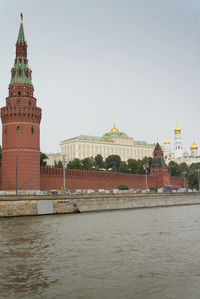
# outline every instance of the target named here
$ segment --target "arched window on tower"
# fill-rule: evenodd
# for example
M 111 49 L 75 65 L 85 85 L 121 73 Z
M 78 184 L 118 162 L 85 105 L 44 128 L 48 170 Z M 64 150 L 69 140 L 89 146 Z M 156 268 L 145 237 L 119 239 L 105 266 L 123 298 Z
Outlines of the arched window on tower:
M 16 70 L 14 69 L 12 69 L 12 77 L 14 77 L 16 73 Z
M 29 75 L 29 72 L 27 68 L 25 71 L 26 78 L 27 77 L 28 79 Z
M 20 131 L 20 126 L 17 126 L 16 132 L 19 133 Z

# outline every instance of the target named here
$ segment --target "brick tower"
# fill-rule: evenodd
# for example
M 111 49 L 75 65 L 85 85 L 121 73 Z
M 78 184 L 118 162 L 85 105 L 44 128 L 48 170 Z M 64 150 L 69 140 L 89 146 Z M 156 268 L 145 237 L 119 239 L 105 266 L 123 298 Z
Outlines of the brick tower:
M 18 37 L 16 44 L 16 56 L 13 67 L 11 70 L 11 78 L 9 86 L 9 95 L 6 99 L 6 106 L 1 108 L 2 134 L 2 190 L 40 190 L 40 134 L 41 108 L 36 106 L 36 98 L 34 98 L 34 90 L 31 77 L 31 69 L 29 68 L 27 56 L 27 44 L 25 40 L 23 25 L 23 17 L 21 13 L 21 22 Z
M 151 167 L 150 177 L 154 177 L 155 181 L 154 185 L 157 189 L 166 185 L 170 185 L 170 175 L 168 172 L 167 166 L 165 162 L 164 157 L 163 151 L 159 143 L 157 143 L 154 150 L 153 155 L 153 159 Z

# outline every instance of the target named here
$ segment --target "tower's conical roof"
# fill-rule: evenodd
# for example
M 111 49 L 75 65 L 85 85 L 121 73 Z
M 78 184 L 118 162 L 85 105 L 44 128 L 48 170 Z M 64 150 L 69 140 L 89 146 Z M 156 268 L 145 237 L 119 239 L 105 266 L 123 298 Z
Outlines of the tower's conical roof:
M 32 81 L 31 74 L 32 72 L 30 68 L 29 68 L 27 56 L 27 44 L 25 40 L 25 38 L 23 26 L 23 17 L 21 13 L 21 20 L 16 47 L 16 59 L 15 59 L 13 68 L 11 70 L 11 75 L 10 86 L 14 84 L 20 85 L 27 84 L 31 86 L 32 86 Z
M 159 143 L 157 141 L 156 147 L 155 145 L 154 151 L 162 151 L 162 149 Z
M 25 42 L 25 38 L 23 26 L 23 16 L 21 13 L 21 21 L 19 31 L 17 42 L 20 43 L 20 40 L 23 44 Z

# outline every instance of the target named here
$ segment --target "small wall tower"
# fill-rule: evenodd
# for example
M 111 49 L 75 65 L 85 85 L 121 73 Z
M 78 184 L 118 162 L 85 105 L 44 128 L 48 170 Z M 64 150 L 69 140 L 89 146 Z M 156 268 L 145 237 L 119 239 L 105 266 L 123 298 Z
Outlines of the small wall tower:
M 181 134 L 181 130 L 179 126 L 178 125 L 177 123 L 175 130 L 174 128 L 174 155 L 175 159 L 183 156 L 182 140 Z
M 170 185 L 170 175 L 168 172 L 168 170 L 164 159 L 164 155 L 161 147 L 159 143 L 157 143 L 154 150 L 153 154 L 153 158 L 151 166 L 150 177 L 154 177 L 155 181 L 155 185 L 158 189 L 159 188 L 166 185 Z
M 9 95 L 6 99 L 6 106 L 1 108 L 2 134 L 2 189 L 5 190 L 18 190 L 40 190 L 40 134 L 41 108 L 36 106 L 36 98 L 34 98 L 34 89 L 32 84 L 31 71 L 28 64 L 27 53 L 27 45 L 24 34 L 23 23 L 23 17 L 21 13 L 21 22 L 18 37 L 16 44 L 16 56 L 13 67 L 11 70 L 11 80 L 9 86 Z

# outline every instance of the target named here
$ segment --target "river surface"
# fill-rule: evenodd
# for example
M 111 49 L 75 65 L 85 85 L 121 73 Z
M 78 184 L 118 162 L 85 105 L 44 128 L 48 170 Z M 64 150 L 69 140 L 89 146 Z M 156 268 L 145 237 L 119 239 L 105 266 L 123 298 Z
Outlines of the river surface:
M 200 206 L 191 206 L 173 207 L 94 213 L 48 216 L 5 218 L 0 219 L 0 298 L 78 298 L 82 299 L 103 298 L 139 298 L 144 299 L 148 298 L 157 299 L 169 298 L 182 299 L 200 298 Z

